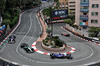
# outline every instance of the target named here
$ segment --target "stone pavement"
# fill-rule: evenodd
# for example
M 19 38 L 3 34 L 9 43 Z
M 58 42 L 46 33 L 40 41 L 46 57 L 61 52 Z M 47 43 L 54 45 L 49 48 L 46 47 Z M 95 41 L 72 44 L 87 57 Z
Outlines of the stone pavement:
M 40 14 L 38 12 L 38 16 L 41 23 L 43 30 L 42 28 L 43 32 L 41 36 L 37 41 L 41 41 L 46 38 L 47 35 L 46 30 L 46 26 L 44 22 L 41 18 L 42 17 L 39 17 Z

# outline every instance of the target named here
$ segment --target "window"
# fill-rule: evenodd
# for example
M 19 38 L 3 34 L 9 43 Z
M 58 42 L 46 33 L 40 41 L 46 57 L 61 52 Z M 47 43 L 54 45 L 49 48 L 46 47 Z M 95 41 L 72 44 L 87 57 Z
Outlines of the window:
M 72 10 L 76 10 L 74 9 L 69 9 Z
M 98 23 L 98 20 L 91 20 L 91 23 Z
M 88 7 L 84 6 L 85 7 L 81 7 L 81 9 L 88 9 Z
M 61 4 L 64 5 L 64 3 Z
M 99 4 L 92 4 L 92 8 L 98 8 L 99 6 Z
M 81 0 L 81 2 L 89 2 L 89 0 Z
M 61 6 L 61 3 L 59 3 L 59 6 Z
M 65 4 L 68 5 L 68 3 Z
M 94 16 L 98 16 L 98 12 L 92 12 L 91 15 Z
M 70 7 L 75 7 L 75 5 L 70 5 Z
M 70 2 L 70 4 L 76 3 L 74 2 Z

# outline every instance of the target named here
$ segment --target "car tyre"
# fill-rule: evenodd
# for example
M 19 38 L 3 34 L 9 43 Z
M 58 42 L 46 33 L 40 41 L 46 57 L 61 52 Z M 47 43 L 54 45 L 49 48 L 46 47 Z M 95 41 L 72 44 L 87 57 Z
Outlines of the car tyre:
M 52 56 L 50 57 L 53 59 L 56 57 Z

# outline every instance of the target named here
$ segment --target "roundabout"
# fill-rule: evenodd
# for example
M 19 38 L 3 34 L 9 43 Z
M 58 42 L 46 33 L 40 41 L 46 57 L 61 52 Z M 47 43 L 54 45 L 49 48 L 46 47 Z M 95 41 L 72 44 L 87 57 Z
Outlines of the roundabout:
M 64 49 L 66 50 L 62 51 L 54 52 L 53 50 L 51 51 L 46 50 L 41 47 L 41 42 L 36 43 L 38 42 L 36 40 L 32 45 L 32 49 L 33 47 L 35 51 L 42 54 L 49 55 L 51 55 L 49 54 L 53 52 L 54 53 L 58 53 L 69 54 L 70 52 L 70 54 L 75 52 L 77 50 L 73 47 L 68 47 Z M 38 44 L 40 45 L 37 45 L 38 49 L 36 48 L 36 44 Z M 39 51 L 39 49 L 40 49 L 40 50 Z M 58 50 L 59 50 L 59 49 L 58 48 Z M 42 51 L 41 52 L 41 50 L 42 50 Z

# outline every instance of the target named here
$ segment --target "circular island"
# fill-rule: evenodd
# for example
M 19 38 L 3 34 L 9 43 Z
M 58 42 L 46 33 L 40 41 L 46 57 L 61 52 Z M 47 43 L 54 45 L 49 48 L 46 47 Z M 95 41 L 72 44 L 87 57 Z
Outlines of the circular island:
M 67 46 L 64 44 L 64 42 L 59 39 L 59 36 L 52 36 L 52 37 L 48 35 L 43 41 L 41 45 L 43 49 L 56 52 L 63 51 L 64 51 Z

